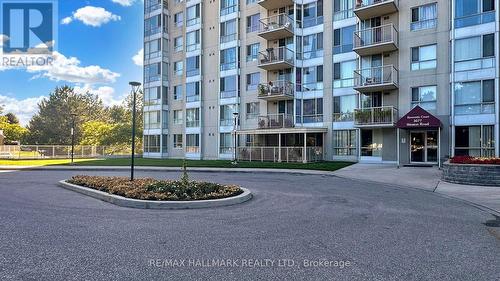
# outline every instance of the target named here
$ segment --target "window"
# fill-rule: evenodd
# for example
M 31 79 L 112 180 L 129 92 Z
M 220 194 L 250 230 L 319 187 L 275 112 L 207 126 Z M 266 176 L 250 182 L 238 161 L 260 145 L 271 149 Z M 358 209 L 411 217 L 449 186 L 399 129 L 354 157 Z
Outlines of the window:
M 436 2 L 431 4 L 425 5 L 413 8 L 412 8 L 411 12 L 412 16 L 410 29 L 413 31 L 428 29 L 436 27 L 437 23 L 437 6 Z
M 357 99 L 358 101 L 357 95 L 346 95 L 344 96 L 335 96 L 334 99 L 334 105 L 333 109 L 334 115 L 334 121 L 337 122 L 353 121 L 353 115 L 354 111 L 357 107 Z
M 356 29 L 355 25 L 351 26 L 350 26 L 339 29 L 334 29 L 333 50 L 334 54 L 338 54 L 342 53 L 351 52 L 353 48 L 353 41 L 354 33 Z
M 316 66 L 304 68 L 298 68 L 298 73 L 302 73 L 302 77 L 300 77 L 299 82 L 300 80 L 302 85 L 301 90 L 303 92 L 322 90 L 323 88 L 323 65 L 318 65 L 320 66 Z
M 252 4 L 257 2 L 257 0 L 246 0 L 246 3 L 247 5 Z
M 221 0 L 221 16 L 227 15 L 233 13 L 237 11 L 237 0 Z
M 235 69 L 237 68 L 237 48 L 235 47 L 233 48 L 226 49 L 220 51 L 220 58 L 221 62 L 220 69 L 221 71 L 225 71 Z
M 357 156 L 357 141 L 356 143 L 357 137 L 356 130 L 337 130 L 333 132 L 333 156 Z
M 196 102 L 200 100 L 200 83 L 198 80 L 197 82 L 187 83 L 186 84 L 186 102 Z
M 175 75 L 180 76 L 182 76 L 183 72 L 183 61 L 178 61 L 174 62 L 174 71 Z
M 162 20 L 161 15 L 156 15 L 158 16 L 154 16 L 145 20 L 144 29 L 145 27 L 145 36 L 149 36 L 160 33 L 161 32 L 161 28 Z
M 252 102 L 246 104 L 246 119 L 252 119 L 257 118 L 260 113 L 259 104 L 259 102 Z
M 163 134 L 162 137 L 162 153 L 167 153 L 168 149 L 168 136 L 167 134 Z
M 201 22 L 200 17 L 200 4 L 196 4 L 196 5 L 189 7 L 186 8 L 186 26 L 191 26 L 197 24 Z
M 260 14 L 253 14 L 255 15 L 248 16 L 247 19 L 247 33 L 254 32 L 259 30 L 260 23 L 259 22 L 260 18 Z
M 163 112 L 162 110 L 162 127 L 163 129 L 167 129 L 168 127 L 168 111 L 164 110 Z
M 157 87 L 145 88 L 144 91 L 144 106 L 155 105 L 157 105 L 161 103 L 161 87 Z
M 334 69 L 333 73 L 334 79 L 334 83 L 333 87 L 336 88 L 340 88 L 353 87 L 354 85 L 354 72 L 357 68 L 358 62 L 357 64 L 357 60 L 352 60 L 343 62 L 335 63 L 334 64 Z
M 176 27 L 182 27 L 183 25 L 183 12 L 179 12 L 174 15 L 174 22 Z
M 200 49 L 201 46 L 200 41 L 200 30 L 196 30 L 191 32 L 186 33 L 186 50 L 187 52 L 194 51 Z
M 190 57 L 186 58 L 186 76 L 189 77 L 195 76 L 200 74 L 200 65 L 199 56 L 193 56 L 195 57 Z
M 493 79 L 489 80 L 456 83 L 454 88 L 455 92 L 455 115 L 472 114 L 491 114 L 495 113 L 495 84 Z
M 152 111 L 150 112 L 144 112 L 144 129 L 148 130 L 149 129 L 159 129 L 161 124 L 161 112 L 159 111 Z
M 220 136 L 220 154 L 232 154 L 233 152 L 233 134 L 231 133 L 221 133 Z
M 238 89 L 237 84 L 238 76 L 236 75 L 232 75 L 234 76 L 229 76 L 220 78 L 220 98 L 233 98 L 238 96 Z
M 200 142 L 200 138 L 199 134 L 186 134 L 186 153 L 198 153 L 200 152 L 199 148 Z
M 337 21 L 349 18 L 354 17 L 353 8 L 354 10 L 354 0 L 335 0 L 333 1 L 334 5 L 334 21 Z
M 412 88 L 412 96 L 411 98 L 412 108 L 418 105 L 424 109 L 427 110 L 436 110 L 437 88 L 437 86 L 425 86 L 421 87 L 418 87 Z
M 297 123 L 312 123 L 323 122 L 323 101 L 322 97 L 317 99 L 312 99 L 296 100 L 296 117 Z
M 173 113 L 173 121 L 175 125 L 182 125 L 183 123 L 183 111 L 181 110 L 174 110 Z
M 161 2 L 158 0 L 146 0 L 145 3 L 145 13 L 147 14 L 152 12 L 161 8 Z
M 411 48 L 411 71 L 419 70 L 430 69 L 435 69 L 437 65 L 436 52 L 437 46 L 438 45 L 434 44 L 432 45 L 416 47 Z
M 145 154 L 146 153 L 159 153 L 160 151 L 160 135 L 144 135 L 144 145 L 143 145 Z
M 302 45 L 299 44 L 298 49 L 298 59 L 311 59 L 321 57 L 323 57 L 323 33 L 316 33 L 318 34 L 314 34 L 302 37 Z
M 173 145 L 174 148 L 181 149 L 183 148 L 183 135 L 181 134 L 174 134 L 173 137 L 174 138 Z
M 220 26 L 220 41 L 221 43 L 225 43 L 233 41 L 237 39 L 237 23 L 236 19 L 234 19 L 221 23 Z
M 260 82 L 260 73 L 258 72 L 254 73 L 251 73 L 246 75 L 246 87 L 247 91 L 254 90 L 256 90 Z
M 247 45 L 246 48 L 247 52 L 246 61 L 255 61 L 258 59 L 258 55 L 260 47 L 260 43 L 253 43 L 255 44 Z
M 145 42 L 144 47 L 144 59 L 147 60 L 159 57 L 162 55 L 161 40 L 162 39 L 157 39 L 151 41 Z
M 186 127 L 200 127 L 200 119 L 199 108 L 194 108 L 190 109 L 186 109 Z
M 301 21 L 299 21 L 299 26 L 305 28 L 314 26 L 319 25 L 323 23 L 323 0 L 317 0 L 316 2 L 305 4 L 302 6 L 303 8 L 302 12 Z
M 146 82 L 149 82 L 160 81 L 161 79 L 162 63 L 160 62 L 156 63 L 155 63 L 147 65 L 144 66 L 144 78 Z
M 455 156 L 461 156 L 468 155 L 466 156 L 485 157 L 494 157 L 495 155 L 494 146 L 495 142 L 494 131 L 494 125 L 486 125 L 482 126 L 475 126 L 463 127 L 457 126 L 455 129 Z
M 493 0 L 455 0 L 455 28 L 459 28 L 464 27 L 482 24 L 495 21 L 495 8 Z
M 234 113 L 238 112 L 238 108 L 237 105 L 233 104 L 231 105 L 221 105 L 220 108 L 220 126 L 233 126 L 234 120 L 233 113 Z
M 174 38 L 174 50 L 175 52 L 179 52 L 183 50 L 183 37 L 181 36 Z
M 488 34 L 486 35 L 473 37 L 469 38 L 461 39 L 455 41 L 455 71 L 461 71 L 479 69 L 490 68 L 495 66 L 494 51 L 495 47 L 494 34 Z
M 175 86 L 174 87 L 174 100 L 182 100 L 183 98 L 183 96 L 182 85 L 177 85 Z

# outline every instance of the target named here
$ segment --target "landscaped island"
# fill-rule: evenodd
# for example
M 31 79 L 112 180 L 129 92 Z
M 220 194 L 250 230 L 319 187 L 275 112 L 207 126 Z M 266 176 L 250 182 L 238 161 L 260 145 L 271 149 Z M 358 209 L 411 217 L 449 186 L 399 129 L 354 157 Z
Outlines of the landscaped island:
M 184 177 L 179 180 L 160 180 L 149 178 L 136 179 L 132 181 L 124 177 L 111 177 L 97 176 L 77 175 L 66 181 L 72 184 L 89 188 L 128 198 L 143 200 L 168 201 L 183 201 L 206 200 L 226 198 L 236 196 L 244 192 L 239 186 L 233 185 L 225 185 L 207 182 L 190 181 Z
M 450 159 L 450 161 L 443 164 L 443 180 L 449 182 L 461 184 L 491 186 L 500 186 L 500 158 L 483 158 L 467 156 L 457 156 Z

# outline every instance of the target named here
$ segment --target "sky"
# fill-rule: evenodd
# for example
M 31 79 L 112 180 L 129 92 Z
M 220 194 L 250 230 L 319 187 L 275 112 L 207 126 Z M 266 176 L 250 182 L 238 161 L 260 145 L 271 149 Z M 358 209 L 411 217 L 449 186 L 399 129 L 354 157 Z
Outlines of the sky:
M 106 106 L 121 103 L 123 99 L 130 91 L 129 81 L 142 81 L 143 11 L 143 0 L 58 0 L 58 44 L 57 49 L 54 53 L 54 63 L 49 67 L 36 67 L 16 69 L 11 69 L 0 66 L 0 103 L 4 108 L 4 113 L 11 112 L 17 115 L 23 125 L 27 125 L 32 116 L 37 113 L 37 104 L 43 97 L 47 97 L 57 86 L 69 85 L 74 87 L 78 91 L 89 91 L 100 96 Z M 0 41 L 6 40 L 6 36 L 0 35 Z

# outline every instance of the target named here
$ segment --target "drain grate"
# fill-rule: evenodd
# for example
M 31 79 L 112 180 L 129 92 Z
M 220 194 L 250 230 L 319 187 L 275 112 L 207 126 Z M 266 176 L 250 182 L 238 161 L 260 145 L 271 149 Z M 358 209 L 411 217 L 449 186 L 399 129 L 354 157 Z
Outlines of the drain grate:
M 488 226 L 489 227 L 500 227 L 500 217 L 498 216 L 493 216 L 496 218 L 493 220 L 489 220 L 484 223 L 484 225 Z

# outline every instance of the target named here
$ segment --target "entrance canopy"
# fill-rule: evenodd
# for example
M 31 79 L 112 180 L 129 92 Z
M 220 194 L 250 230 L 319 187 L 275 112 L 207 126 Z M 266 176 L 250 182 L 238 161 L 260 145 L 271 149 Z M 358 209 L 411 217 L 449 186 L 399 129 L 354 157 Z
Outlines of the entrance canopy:
M 419 129 L 432 128 L 436 129 L 441 127 L 441 121 L 436 117 L 431 114 L 419 106 L 416 106 L 398 121 L 396 127 L 402 129 Z

